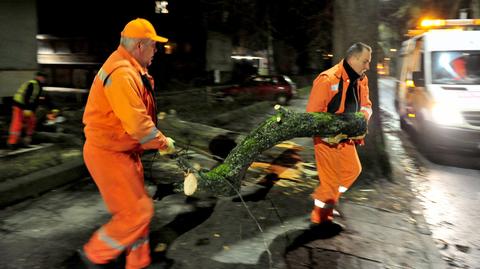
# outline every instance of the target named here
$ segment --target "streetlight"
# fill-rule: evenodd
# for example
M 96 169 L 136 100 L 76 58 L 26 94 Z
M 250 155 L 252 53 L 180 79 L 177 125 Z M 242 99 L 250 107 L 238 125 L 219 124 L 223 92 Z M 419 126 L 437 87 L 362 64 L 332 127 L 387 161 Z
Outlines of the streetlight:
M 169 1 L 155 1 L 155 13 L 159 14 L 160 13 L 164 14 L 168 14 L 169 12 L 167 8 L 168 2 Z

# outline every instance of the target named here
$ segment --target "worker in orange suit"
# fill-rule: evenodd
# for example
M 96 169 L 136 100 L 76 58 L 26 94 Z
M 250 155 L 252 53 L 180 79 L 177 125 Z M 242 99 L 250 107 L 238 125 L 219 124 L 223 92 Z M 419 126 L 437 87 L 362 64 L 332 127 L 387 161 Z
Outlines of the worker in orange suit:
M 371 104 L 369 97 L 368 79 L 365 73 L 369 68 L 372 49 L 366 44 L 359 42 L 354 44 L 347 50 L 345 58 L 331 68 L 323 72 L 314 80 L 313 85 L 306 109 L 307 112 L 326 112 L 338 114 L 345 113 L 362 112 L 368 121 L 372 113 Z M 320 183 L 313 193 L 314 205 L 311 214 L 311 222 L 315 224 L 333 224 L 334 208 L 342 194 L 350 188 L 361 172 L 361 164 L 356 149 L 356 144 L 363 143 L 363 140 L 345 139 L 338 143 L 328 138 L 314 137 L 314 149 L 317 169 Z
M 39 70 L 35 75 L 35 78 L 24 83 L 20 87 L 14 95 L 12 109 L 12 118 L 9 131 L 7 146 L 10 149 L 14 149 L 18 148 L 22 132 L 25 128 L 25 136 L 23 140 L 23 144 L 28 146 L 32 140 L 32 136 L 35 130 L 37 121 L 35 112 L 39 104 L 39 102 L 42 97 L 43 87 L 42 87 L 46 80 L 47 74 Z
M 90 90 L 83 117 L 85 140 L 83 153 L 85 163 L 112 217 L 109 222 L 99 228 L 79 252 L 80 258 L 91 268 L 101 268 L 100 265 L 107 264 L 124 252 L 126 253 L 126 269 L 146 268 L 151 262 L 149 240 L 149 225 L 154 212 L 152 199 L 145 190 L 143 168 L 140 156 L 144 150 L 158 149 L 162 155 L 175 153 L 174 139 L 164 136 L 156 126 L 156 105 L 154 93 L 154 82 L 147 70 L 156 52 L 156 42 L 167 42 L 167 38 L 158 36 L 152 24 L 144 19 L 138 18 L 127 23 L 121 34 L 120 45 L 109 57 L 96 75 Z

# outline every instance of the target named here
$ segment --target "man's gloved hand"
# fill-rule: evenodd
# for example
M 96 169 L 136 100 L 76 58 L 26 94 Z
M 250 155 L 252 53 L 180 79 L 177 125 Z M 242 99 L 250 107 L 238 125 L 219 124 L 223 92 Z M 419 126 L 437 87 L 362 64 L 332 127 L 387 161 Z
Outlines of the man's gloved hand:
M 33 111 L 31 110 L 23 110 L 23 114 L 25 117 L 29 117 L 33 115 Z
M 333 137 L 322 138 L 322 142 L 323 141 L 331 145 L 335 145 L 340 143 L 343 140 L 348 138 L 349 137 L 345 134 L 341 134 L 341 133 Z
M 53 109 L 46 115 L 47 119 L 47 120 L 51 121 L 55 121 L 55 120 L 57 117 L 60 111 L 57 109 Z
M 167 148 L 162 150 L 161 148 L 159 151 L 160 155 L 168 155 L 172 154 L 176 152 L 174 143 L 176 142 L 172 139 L 173 138 L 167 137 Z

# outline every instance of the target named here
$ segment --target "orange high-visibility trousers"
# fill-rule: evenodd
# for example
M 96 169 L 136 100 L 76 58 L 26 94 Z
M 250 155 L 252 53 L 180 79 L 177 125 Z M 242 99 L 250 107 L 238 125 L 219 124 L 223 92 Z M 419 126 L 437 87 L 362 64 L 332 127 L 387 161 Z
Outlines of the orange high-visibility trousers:
M 311 213 L 313 222 L 313 215 L 317 215 L 320 219 L 314 222 L 321 222 L 333 219 L 333 206 L 338 202 L 340 195 L 348 189 L 355 181 L 361 172 L 361 164 L 354 143 L 342 143 L 335 147 L 332 147 L 325 143 L 318 141 L 314 141 L 316 142 L 314 147 L 316 163 L 320 184 L 315 190 L 312 196 L 315 201 L 315 206 L 322 208 L 322 213 L 316 214 Z
M 18 143 L 21 137 L 22 131 L 25 126 L 25 131 L 26 135 L 31 137 L 33 135 L 36 124 L 36 117 L 34 112 L 29 116 L 25 116 L 22 109 L 16 106 L 13 106 L 12 113 L 12 118 L 7 143 L 12 145 Z
M 112 216 L 109 222 L 96 231 L 84 247 L 85 254 L 93 263 L 104 264 L 119 256 L 122 252 L 126 250 L 126 269 L 144 268 L 151 263 L 148 235 L 150 222 L 153 215 L 153 203 L 144 187 L 143 168 L 139 153 L 115 152 L 99 148 L 89 144 L 88 139 L 84 146 L 84 157 L 85 163 L 92 177 L 95 182 L 106 205 Z

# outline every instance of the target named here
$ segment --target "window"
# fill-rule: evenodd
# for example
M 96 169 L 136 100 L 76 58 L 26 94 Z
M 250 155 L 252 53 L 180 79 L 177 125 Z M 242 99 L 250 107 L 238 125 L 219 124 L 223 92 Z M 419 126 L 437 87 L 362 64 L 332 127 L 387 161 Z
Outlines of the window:
M 480 51 L 439 51 L 432 53 L 432 83 L 437 84 L 480 84 Z

